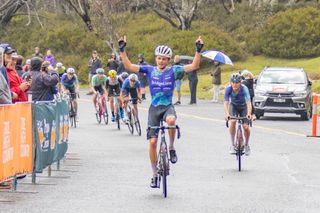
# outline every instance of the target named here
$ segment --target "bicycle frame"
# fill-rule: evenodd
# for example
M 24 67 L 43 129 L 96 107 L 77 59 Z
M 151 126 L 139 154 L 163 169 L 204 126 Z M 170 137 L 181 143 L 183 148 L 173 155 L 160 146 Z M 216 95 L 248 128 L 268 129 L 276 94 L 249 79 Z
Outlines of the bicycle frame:
M 156 131 L 160 131 L 161 139 L 161 140 L 160 146 L 157 158 L 157 164 L 159 176 L 158 178 L 159 180 L 159 185 L 158 187 L 160 188 L 161 177 L 162 177 L 163 189 L 163 194 L 166 199 L 167 195 L 167 178 L 165 178 L 169 175 L 170 165 L 168 156 L 169 156 L 167 145 L 165 137 L 165 130 L 172 129 L 177 129 L 178 133 L 177 138 L 179 139 L 181 135 L 180 134 L 180 129 L 178 125 L 172 126 L 165 126 L 164 127 L 163 122 L 161 119 L 160 126 L 158 127 L 148 127 L 148 131 L 150 131 L 150 129 L 155 129 Z

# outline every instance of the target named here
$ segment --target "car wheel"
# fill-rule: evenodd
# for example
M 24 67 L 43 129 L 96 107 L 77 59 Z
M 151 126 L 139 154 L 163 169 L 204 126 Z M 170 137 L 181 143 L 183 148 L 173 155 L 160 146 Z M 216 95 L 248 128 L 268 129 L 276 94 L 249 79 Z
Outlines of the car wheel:
M 255 114 L 256 119 L 260 119 L 262 115 L 263 117 L 263 114 L 257 114 L 259 113 Z
M 306 110 L 308 111 L 302 113 L 301 115 L 301 119 L 307 121 L 310 119 L 310 111 Z

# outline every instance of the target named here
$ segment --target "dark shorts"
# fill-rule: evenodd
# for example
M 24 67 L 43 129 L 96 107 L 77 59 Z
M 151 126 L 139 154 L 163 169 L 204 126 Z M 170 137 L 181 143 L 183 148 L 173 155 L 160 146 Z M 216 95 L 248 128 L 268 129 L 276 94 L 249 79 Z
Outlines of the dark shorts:
M 131 100 L 132 98 L 132 103 L 135 104 L 137 104 L 138 100 L 138 96 L 137 89 L 135 88 L 131 88 L 133 89 L 125 90 L 123 91 L 125 95 L 125 96 L 129 96 L 130 95 Z
M 229 106 L 229 112 L 230 116 L 246 117 L 247 115 L 247 105 L 242 106 L 238 106 L 231 104 Z M 245 118 L 244 123 L 249 124 L 249 120 Z
M 104 90 L 101 85 L 97 86 L 94 86 L 94 90 L 100 93 L 100 95 L 103 95 L 104 94 Z
M 119 97 L 120 93 L 120 85 L 116 85 L 110 86 L 109 84 L 108 91 L 108 96 L 110 97 L 114 96 L 114 91 L 112 90 L 115 90 L 116 95 L 118 95 Z
M 71 97 L 72 100 L 75 100 L 76 98 L 75 87 L 74 86 L 70 87 L 65 86 L 66 89 L 69 90 Z
M 166 121 L 166 119 L 168 116 L 172 116 L 177 117 L 175 110 L 173 105 L 165 106 L 164 105 L 156 106 L 156 107 L 151 105 L 149 109 L 148 116 L 148 127 L 153 127 L 160 126 L 160 122 L 161 120 Z M 158 136 L 158 131 L 155 129 L 149 129 L 147 133 L 147 139 L 153 138 L 157 138 Z

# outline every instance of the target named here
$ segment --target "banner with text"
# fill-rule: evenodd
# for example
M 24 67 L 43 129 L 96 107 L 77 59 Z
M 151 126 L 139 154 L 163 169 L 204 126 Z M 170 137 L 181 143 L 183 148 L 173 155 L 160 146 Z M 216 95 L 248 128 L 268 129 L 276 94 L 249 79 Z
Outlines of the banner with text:
M 66 152 L 68 147 L 69 117 L 69 110 L 67 101 L 63 101 L 59 102 L 50 102 L 52 103 L 44 102 L 45 103 L 38 102 L 35 104 L 33 104 L 33 120 L 34 142 L 36 148 L 35 157 L 35 172 L 42 172 L 43 169 L 55 162 L 62 159 Z
M 4 180 L 17 174 L 26 173 L 31 173 L 32 171 L 33 154 L 32 143 L 32 124 L 31 103 L 18 103 L 13 105 L 1 105 L 0 108 L 0 182 Z

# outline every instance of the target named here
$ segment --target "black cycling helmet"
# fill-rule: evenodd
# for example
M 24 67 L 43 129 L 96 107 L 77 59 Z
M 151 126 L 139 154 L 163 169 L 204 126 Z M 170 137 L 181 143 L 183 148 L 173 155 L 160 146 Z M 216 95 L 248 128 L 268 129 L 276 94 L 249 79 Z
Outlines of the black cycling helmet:
M 124 72 L 121 74 L 121 78 L 124 80 L 130 75 L 126 72 Z
M 240 74 L 238 73 L 232 73 L 230 78 L 230 82 L 234 83 L 238 83 L 241 82 L 242 78 Z

